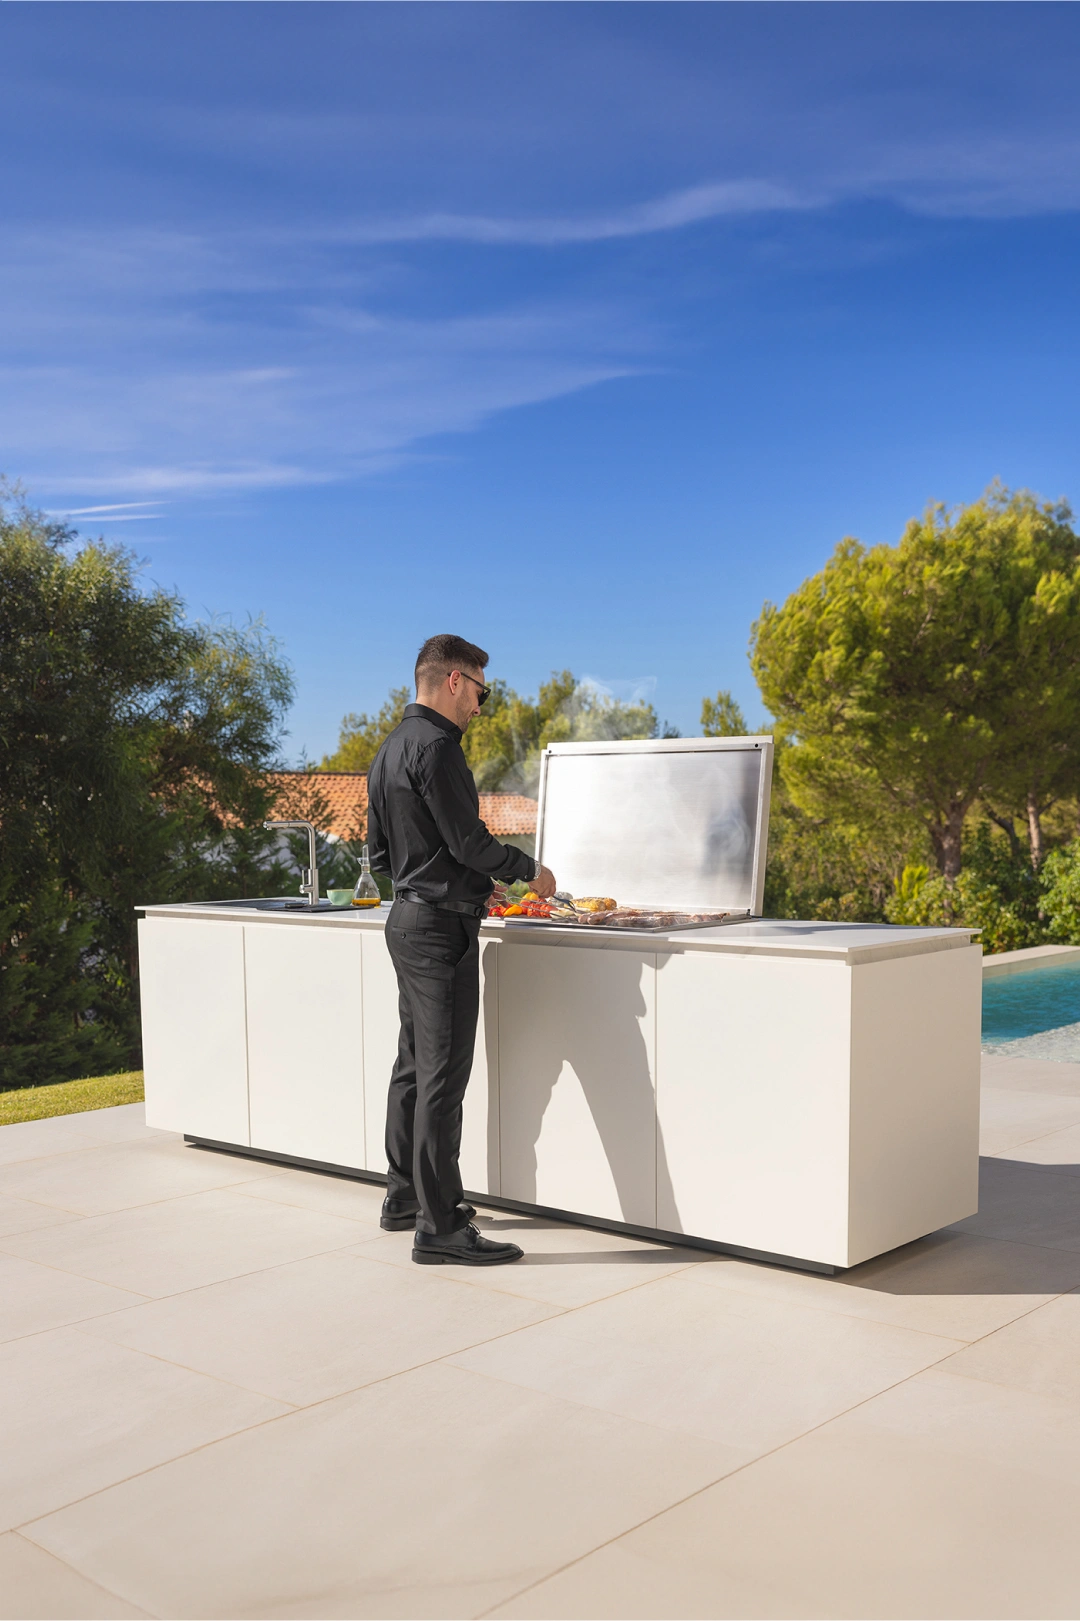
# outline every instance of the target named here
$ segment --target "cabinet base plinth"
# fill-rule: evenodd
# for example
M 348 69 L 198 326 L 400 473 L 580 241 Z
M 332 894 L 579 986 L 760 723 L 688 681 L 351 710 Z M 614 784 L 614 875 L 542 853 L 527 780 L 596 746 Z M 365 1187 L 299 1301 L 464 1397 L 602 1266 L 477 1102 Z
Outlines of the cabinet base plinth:
M 632 1237 L 655 1243 L 693 1248 L 827 1276 L 836 1276 L 848 1269 L 840 1266 L 729 1244 L 716 1240 L 604 1219 L 577 1212 L 508 1199 L 466 1189 L 463 1195 L 479 1207 L 511 1211 Z M 275 1163 L 381 1186 L 388 1184 L 386 1174 L 186 1134 L 183 1141 L 197 1148 Z

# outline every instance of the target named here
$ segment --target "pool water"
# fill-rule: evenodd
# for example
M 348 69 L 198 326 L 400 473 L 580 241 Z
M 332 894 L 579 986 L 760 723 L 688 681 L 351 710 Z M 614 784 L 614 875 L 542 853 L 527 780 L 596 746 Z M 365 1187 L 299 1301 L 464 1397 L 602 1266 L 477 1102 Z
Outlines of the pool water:
M 984 980 L 982 994 L 982 1042 L 984 1049 L 1002 1056 L 1026 1057 L 1080 1063 L 1080 959 L 1061 964 L 1040 966 L 1011 974 L 995 976 Z

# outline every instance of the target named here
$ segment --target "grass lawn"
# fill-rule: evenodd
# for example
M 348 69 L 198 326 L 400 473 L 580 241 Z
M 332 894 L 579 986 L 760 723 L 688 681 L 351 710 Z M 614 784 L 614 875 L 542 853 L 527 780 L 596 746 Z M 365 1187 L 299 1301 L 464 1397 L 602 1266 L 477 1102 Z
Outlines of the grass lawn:
M 143 1101 L 143 1072 L 137 1071 L 29 1088 L 0 1092 L 0 1125 L 100 1109 Z

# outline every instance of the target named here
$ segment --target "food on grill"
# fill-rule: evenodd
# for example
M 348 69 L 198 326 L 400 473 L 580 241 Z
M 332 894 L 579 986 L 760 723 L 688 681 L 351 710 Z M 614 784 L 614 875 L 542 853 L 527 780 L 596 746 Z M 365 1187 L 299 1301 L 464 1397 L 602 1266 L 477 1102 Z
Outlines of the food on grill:
M 487 914 L 490 917 L 519 917 L 549 919 L 552 914 L 552 906 L 547 902 L 541 901 L 535 892 L 529 891 L 519 900 L 510 900 L 508 904 L 494 904 L 489 906 Z
M 680 920 L 679 915 L 673 912 L 648 912 L 637 910 L 619 909 L 606 922 L 618 927 L 659 929 L 675 927 Z
M 492 898 L 497 902 L 489 907 L 488 917 L 504 918 L 512 922 L 546 922 L 552 924 L 659 932 L 691 926 L 718 924 L 749 914 L 724 911 L 707 911 L 695 912 L 643 907 L 620 907 L 611 897 L 585 897 L 575 900 L 572 906 L 566 899 L 542 900 L 531 890 L 515 898 L 512 890 Z

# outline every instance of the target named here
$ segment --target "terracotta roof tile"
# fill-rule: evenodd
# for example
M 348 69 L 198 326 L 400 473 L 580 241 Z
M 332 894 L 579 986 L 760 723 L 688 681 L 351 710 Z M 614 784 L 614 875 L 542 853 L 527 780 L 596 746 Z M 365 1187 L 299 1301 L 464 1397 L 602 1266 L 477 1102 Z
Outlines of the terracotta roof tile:
M 333 833 L 348 840 L 362 840 L 366 833 L 368 795 L 366 773 L 350 772 L 322 772 L 285 771 L 271 774 L 271 780 L 280 790 L 280 796 L 275 806 L 275 814 L 307 816 L 317 824 L 321 832 Z M 308 801 L 315 796 L 326 802 L 326 814 L 314 814 Z
M 491 833 L 497 837 L 532 835 L 536 834 L 538 805 L 536 801 L 519 794 L 501 793 L 480 793 L 480 815 Z
M 315 794 L 327 803 L 326 817 L 319 817 L 320 831 L 334 833 L 343 838 L 362 841 L 366 834 L 368 794 L 366 772 L 285 771 L 272 774 L 271 780 L 282 791 L 275 809 L 277 814 L 305 815 L 305 802 Z M 480 816 L 495 837 L 534 836 L 537 824 L 537 802 L 523 795 L 504 793 L 480 793 Z

